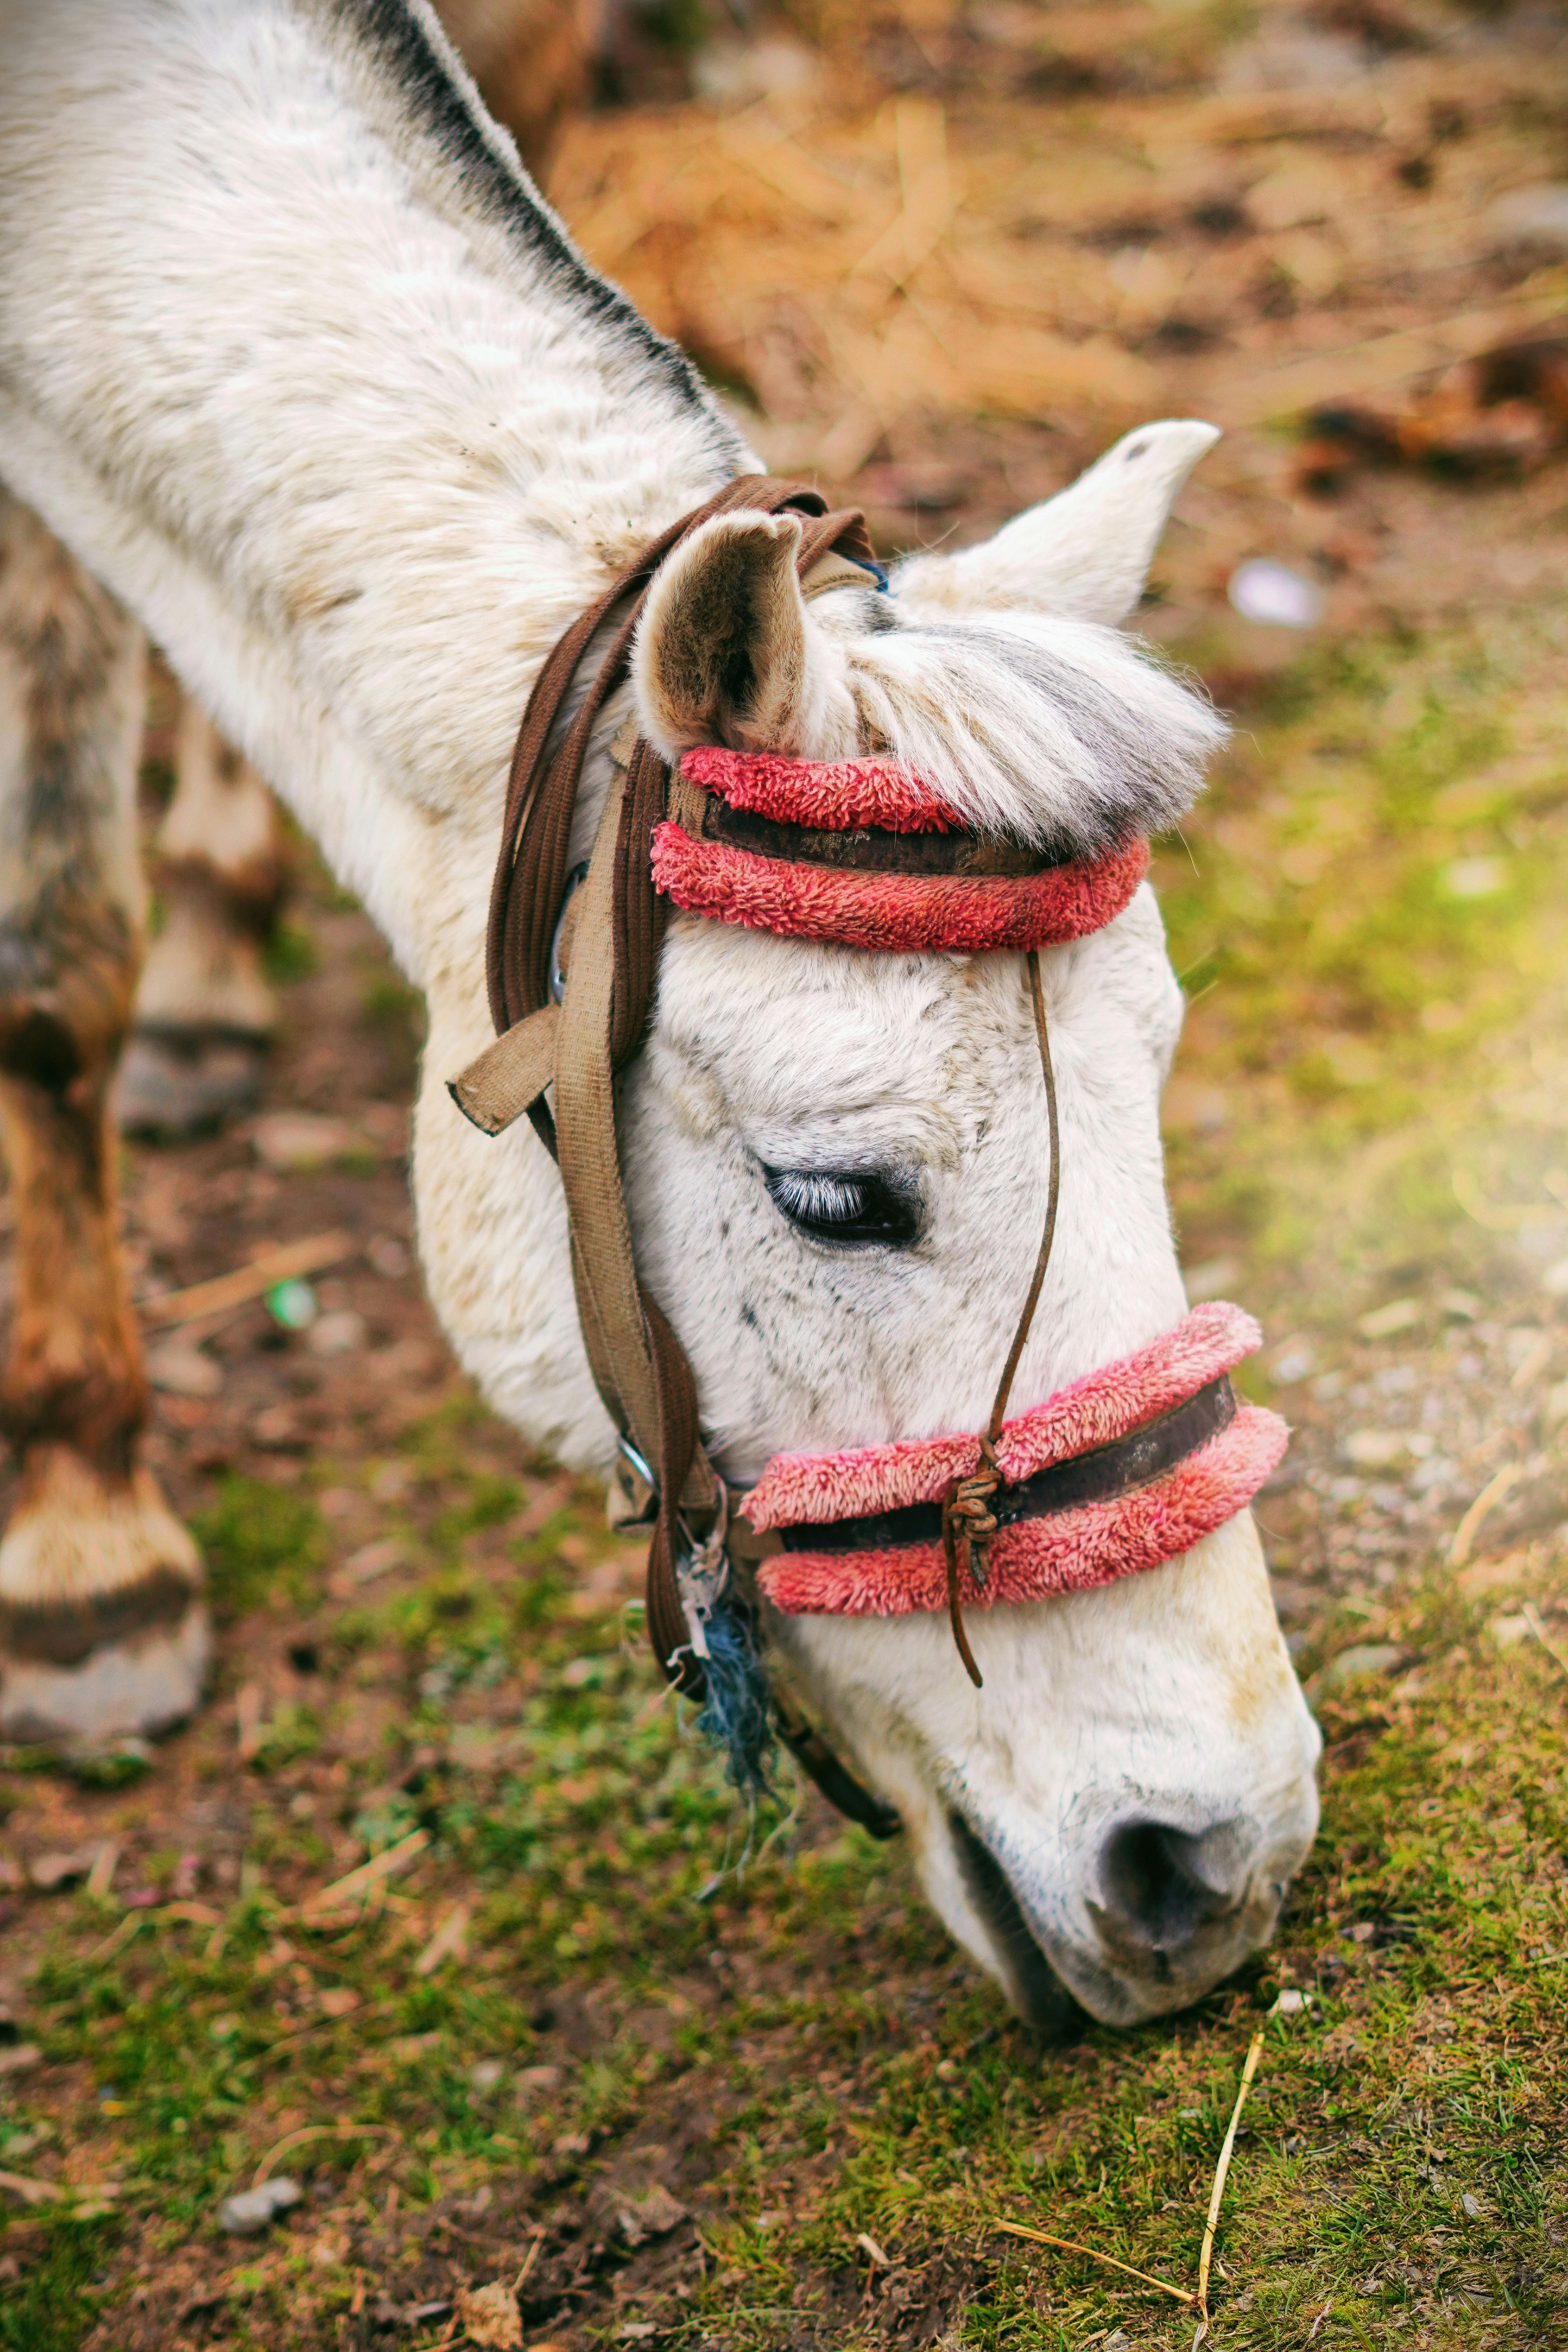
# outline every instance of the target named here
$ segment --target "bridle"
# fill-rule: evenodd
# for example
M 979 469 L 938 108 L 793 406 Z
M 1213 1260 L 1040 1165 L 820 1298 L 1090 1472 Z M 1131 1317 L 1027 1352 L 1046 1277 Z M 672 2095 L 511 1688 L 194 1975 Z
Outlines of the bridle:
M 620 1436 L 612 1511 L 617 1525 L 649 1528 L 647 1628 L 663 1673 L 680 1691 L 718 1704 L 741 1618 L 751 1686 L 724 1707 L 752 1719 L 731 1750 L 741 1775 L 757 1779 L 769 1720 L 835 1804 L 879 1836 L 894 1832 L 899 1817 L 857 1782 L 781 1691 L 763 1683 L 749 1631 L 759 1595 L 776 1608 L 884 1614 L 944 1603 L 966 1672 L 981 1686 L 963 1610 L 1102 1581 L 1173 1556 L 1247 1501 L 1283 1450 L 1284 1424 L 1235 1402 L 1226 1374 L 1260 1337 L 1241 1314 L 1187 1346 L 1204 1308 L 1163 1339 L 1008 1423 L 1005 1410 L 1052 1253 L 1059 1193 L 1059 1120 L 1037 950 L 1101 927 L 1122 910 L 1147 868 L 1146 845 L 1132 841 L 1099 860 L 1070 861 L 972 832 L 924 786 L 883 761 L 803 763 L 704 746 L 672 772 L 630 724 L 616 739 L 612 778 L 585 871 L 568 876 L 572 826 L 584 763 L 604 704 L 626 676 L 635 630 L 658 566 L 693 530 L 726 512 L 792 513 L 802 522 L 796 571 L 807 599 L 837 587 L 886 588 L 859 509 L 832 512 L 808 485 L 741 477 L 652 541 L 563 635 L 533 685 L 512 761 L 489 910 L 486 974 L 497 1040 L 450 1087 L 460 1109 L 492 1136 L 525 1113 L 558 1163 L 569 1213 L 575 1300 L 594 1381 Z M 1012 948 L 1025 954 L 1051 1144 L 1047 1206 L 1034 1269 L 984 1435 L 826 1457 L 776 1457 L 747 1496 L 730 1496 L 701 1445 L 696 1380 L 674 1330 L 637 1275 L 615 1130 L 616 1077 L 641 1047 L 670 904 L 713 919 L 879 951 Z M 574 680 L 595 644 L 599 656 L 574 716 L 562 722 Z M 1116 1510 L 1130 1523 L 1124 1561 L 1116 1560 Z

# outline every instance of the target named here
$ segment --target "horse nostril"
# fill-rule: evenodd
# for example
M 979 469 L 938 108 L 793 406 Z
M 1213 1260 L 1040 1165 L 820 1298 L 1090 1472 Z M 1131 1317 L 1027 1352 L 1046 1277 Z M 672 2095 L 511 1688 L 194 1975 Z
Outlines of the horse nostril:
M 1109 1839 L 1102 1856 L 1101 1879 L 1105 1906 L 1124 1933 L 1156 1951 L 1179 1948 L 1206 1925 L 1236 1909 L 1245 1895 L 1248 1876 L 1237 1824 L 1225 1823 L 1195 1835 L 1156 1822 L 1126 1822 Z

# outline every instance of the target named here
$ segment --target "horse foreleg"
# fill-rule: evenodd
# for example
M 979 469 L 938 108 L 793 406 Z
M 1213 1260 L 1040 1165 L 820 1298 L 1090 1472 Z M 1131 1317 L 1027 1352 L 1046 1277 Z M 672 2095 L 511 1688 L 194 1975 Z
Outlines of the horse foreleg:
M 0 497 L 0 1129 L 11 1177 L 16 1240 L 15 1307 L 9 1360 L 0 1380 L 0 1422 L 18 1460 L 17 1499 L 0 1547 L 0 1738 L 89 1743 L 162 1728 L 190 1712 L 199 1696 L 210 1646 L 197 1553 L 139 1455 L 148 1394 L 118 1238 L 117 1151 L 108 1097 L 128 1025 L 140 957 L 142 888 L 137 859 L 134 795 L 144 688 L 142 635 L 27 509 Z
M 268 787 L 189 697 L 184 698 L 174 742 L 175 789 L 153 847 L 153 877 L 164 922 L 150 948 L 135 1000 L 133 1036 L 125 1059 L 118 1097 L 121 1124 L 132 1130 L 187 1134 L 253 1107 L 260 1092 L 266 1055 L 278 1023 L 278 1002 L 263 968 L 264 946 L 288 884 L 290 862 L 280 814 Z

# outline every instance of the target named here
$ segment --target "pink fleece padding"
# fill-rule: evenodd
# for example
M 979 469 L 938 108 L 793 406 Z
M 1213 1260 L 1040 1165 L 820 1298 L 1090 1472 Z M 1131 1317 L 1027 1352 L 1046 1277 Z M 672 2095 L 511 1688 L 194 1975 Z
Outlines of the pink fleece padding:
M 1263 1339 L 1256 1320 L 1235 1305 L 1213 1301 L 1194 1308 L 1180 1324 L 1121 1360 L 1097 1369 L 1003 1426 L 996 1457 L 1006 1483 L 1016 1484 L 1053 1464 L 1108 1444 L 1176 1406 L 1256 1351 Z M 966 1434 L 822 1454 L 781 1454 L 770 1461 L 746 1501 L 747 1517 L 758 1529 L 838 1521 L 941 1499 L 952 1480 L 976 1470 L 981 1459 L 979 1435 Z
M 873 757 L 830 762 L 794 761 L 773 753 L 745 754 L 720 746 L 703 745 L 688 751 L 681 762 L 681 773 L 690 782 L 720 794 L 730 804 L 786 824 L 837 830 L 868 826 L 898 833 L 963 830 L 964 819 L 903 768 Z
M 961 1596 L 966 1612 L 1092 1589 L 1172 1559 L 1224 1524 L 1250 1501 L 1283 1455 L 1289 1434 L 1285 1422 L 1266 1408 L 1242 1406 L 1229 1425 L 1160 1480 L 1121 1497 L 1004 1528 L 990 1547 L 984 1587 L 960 1570 Z M 767 1599 L 784 1612 L 891 1616 L 946 1609 L 945 1558 L 939 1542 L 894 1549 L 843 1554 L 781 1552 L 760 1563 L 756 1581 Z
M 683 909 L 715 919 L 784 935 L 886 952 L 968 951 L 1036 948 L 1067 942 L 1101 929 L 1123 910 L 1148 870 L 1148 845 L 1139 840 L 1100 860 L 1070 864 L 1023 877 L 921 877 L 854 871 L 765 857 L 725 845 L 695 840 L 678 824 L 666 821 L 653 834 L 652 864 L 656 886 Z

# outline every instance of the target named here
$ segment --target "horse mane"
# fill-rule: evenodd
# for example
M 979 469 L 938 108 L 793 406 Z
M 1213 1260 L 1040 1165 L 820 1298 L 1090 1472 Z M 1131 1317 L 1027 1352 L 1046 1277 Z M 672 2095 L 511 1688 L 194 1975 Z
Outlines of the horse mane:
M 1172 824 L 1190 806 L 1225 729 L 1210 707 L 1116 630 L 1058 616 L 992 614 L 972 620 L 924 603 L 917 587 L 909 598 L 858 597 L 859 621 L 844 651 L 867 744 L 909 767 L 974 827 L 1089 858 Z M 330 40 L 362 106 L 434 210 L 460 230 L 486 264 L 535 304 L 542 294 L 590 333 L 607 394 L 669 448 L 668 478 L 693 499 L 755 463 L 685 353 L 651 326 L 622 291 L 590 268 L 525 171 L 512 139 L 493 121 L 427 0 L 290 0 Z
M 492 258 L 523 292 L 536 295 L 541 280 L 599 333 L 617 393 L 633 399 L 655 394 L 666 422 L 671 409 L 698 434 L 718 482 L 752 462 L 742 436 L 718 406 L 687 354 L 649 323 L 623 291 L 591 268 L 528 174 L 512 137 L 489 116 L 475 84 L 427 0 L 298 0 L 325 33 L 360 84 L 359 95 L 437 211 L 471 234 L 483 232 Z

